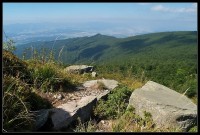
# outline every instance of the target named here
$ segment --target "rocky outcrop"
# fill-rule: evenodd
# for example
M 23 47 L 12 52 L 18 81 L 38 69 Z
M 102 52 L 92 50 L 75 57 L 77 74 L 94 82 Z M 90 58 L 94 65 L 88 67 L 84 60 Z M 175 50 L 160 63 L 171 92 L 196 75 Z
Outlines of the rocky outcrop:
M 94 96 L 88 96 L 83 98 L 78 102 L 73 101 L 62 105 L 57 107 L 57 108 L 52 109 L 51 111 L 53 114 L 51 116 L 53 127 L 54 130 L 59 130 L 65 128 L 67 128 L 71 122 L 75 121 L 78 117 L 82 120 L 80 121 L 84 121 L 90 118 L 90 114 L 92 111 L 93 107 L 95 104 L 97 100 L 98 99 Z
M 155 123 L 158 128 L 179 128 L 183 130 L 183 131 L 187 131 L 193 126 L 197 124 L 197 106 L 192 102 L 185 96 L 173 90 L 152 81 L 148 81 L 143 87 L 135 90 L 134 91 L 131 96 L 129 100 L 129 106 L 132 105 L 135 109 L 136 113 L 143 117 L 144 111 L 149 112 L 150 112 Z
M 110 91 L 111 90 L 118 86 L 118 82 L 114 80 L 106 80 L 100 80 L 104 85 L 110 89 L 99 90 L 94 88 L 93 95 L 91 92 L 89 96 L 80 97 L 82 98 L 79 100 L 74 100 L 63 104 L 56 107 L 56 108 L 45 110 L 40 111 L 39 115 L 37 117 L 36 122 L 37 120 L 36 129 L 37 129 L 41 128 L 45 123 L 46 125 L 47 120 L 50 119 L 52 127 L 48 127 L 55 131 L 59 131 L 63 129 L 65 129 L 73 122 L 77 120 L 77 118 L 81 118 L 79 119 L 83 122 L 90 119 L 93 108 L 98 100 L 106 98 L 108 94 Z M 85 91 L 87 91 L 97 83 L 97 80 L 91 80 L 93 81 L 89 81 L 82 87 L 77 87 L 77 89 L 82 89 Z M 55 96 L 58 98 L 59 94 Z M 95 94 L 94 92 L 95 90 L 96 92 Z
M 87 96 L 83 98 L 77 102 L 75 101 L 69 102 L 65 104 L 61 104 L 63 105 L 56 107 L 58 108 L 51 109 L 50 112 L 52 113 L 51 118 L 53 126 L 53 130 L 59 130 L 67 128 L 71 123 L 75 121 L 79 118 L 80 118 L 81 122 L 82 122 L 86 121 L 90 119 L 93 108 L 96 104 L 96 102 L 100 99 L 105 98 L 105 97 L 109 92 L 110 91 L 105 91 L 105 92 L 97 96 Z
M 118 82 L 115 80 L 104 79 L 100 79 L 99 80 L 95 80 L 85 81 L 87 82 L 83 83 L 83 86 L 87 88 L 91 88 L 96 87 L 99 83 L 103 84 L 106 88 L 111 90 L 118 86 Z
M 73 66 L 66 67 L 65 70 L 66 72 L 80 74 L 92 72 L 94 68 L 93 66 L 81 65 L 71 65 Z

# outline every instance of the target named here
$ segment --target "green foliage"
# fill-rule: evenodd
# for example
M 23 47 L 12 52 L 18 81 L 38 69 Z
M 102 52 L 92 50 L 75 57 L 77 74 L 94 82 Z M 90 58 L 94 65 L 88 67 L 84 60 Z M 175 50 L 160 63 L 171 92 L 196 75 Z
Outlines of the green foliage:
M 198 128 L 199 127 L 195 126 L 188 131 L 189 132 L 198 132 Z
M 111 91 L 112 92 L 108 95 L 108 99 L 106 101 L 102 100 L 99 101 L 95 109 L 94 110 L 94 114 L 99 117 L 102 118 L 110 119 L 117 118 L 122 115 L 125 111 L 127 106 L 127 103 L 132 91 L 128 88 L 124 86 L 120 86 Z
M 74 128 L 74 132 L 95 132 L 97 128 L 96 121 L 94 121 L 90 119 L 89 121 L 85 122 L 86 123 L 81 122 L 80 118 L 78 118 L 78 123 L 75 129 Z
M 34 81 L 35 79 L 35 84 L 38 84 L 36 85 L 42 87 L 42 89 L 44 92 L 47 91 L 48 87 L 49 88 L 48 86 L 53 85 L 55 83 L 56 73 L 55 69 L 51 67 L 52 66 L 46 64 L 46 65 L 40 67 L 35 69 L 32 74 Z
M 114 133 L 115 132 L 140 132 L 149 131 L 153 131 L 154 129 L 155 123 L 154 125 L 153 120 L 151 114 L 147 112 L 144 112 L 144 116 L 146 117 L 142 118 L 139 115 L 135 114 L 135 110 L 134 107 L 130 106 L 129 106 L 123 115 L 117 120 L 116 121 L 113 125 L 112 128 Z
M 55 63 L 50 63 L 50 62 L 43 65 L 39 65 L 36 67 L 35 68 L 31 67 L 30 68 L 32 72 L 31 71 L 34 81 L 34 88 L 39 89 L 43 92 L 51 91 L 52 92 L 59 91 L 63 91 L 63 90 L 68 88 L 72 88 L 76 87 L 67 79 L 69 78 L 63 77 L 62 72 L 59 71 L 64 69 L 58 67 Z
M 46 100 L 45 100 L 32 91 L 33 87 L 33 77 L 27 63 L 19 59 L 14 55 L 10 52 L 6 50 L 3 50 L 3 129 L 6 131 L 30 131 L 33 129 L 34 123 L 34 114 L 30 113 L 33 111 L 46 108 L 51 108 L 51 104 Z

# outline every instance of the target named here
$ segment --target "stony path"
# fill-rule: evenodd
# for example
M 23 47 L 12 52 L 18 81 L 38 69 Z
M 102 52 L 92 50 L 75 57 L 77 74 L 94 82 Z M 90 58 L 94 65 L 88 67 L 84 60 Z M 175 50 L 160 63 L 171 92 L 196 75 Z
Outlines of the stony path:
M 113 89 L 117 86 L 118 82 L 114 80 L 110 80 L 103 79 L 99 80 L 95 80 L 87 81 L 81 86 L 77 86 L 76 89 L 65 92 L 58 92 L 50 93 L 52 92 L 42 93 L 38 93 L 41 97 L 45 98 L 52 103 L 53 107 L 55 107 L 55 108 L 60 105 L 63 104 L 73 101 L 78 101 L 83 98 L 81 97 L 92 96 L 97 96 L 105 92 L 106 90 L 108 93 L 108 90 L 104 89 L 104 90 L 99 88 L 98 86 L 98 82 L 100 82 L 104 84 L 108 89 Z
M 54 107 L 50 109 L 46 109 L 46 111 L 42 111 L 38 113 L 36 128 L 38 129 L 47 122 L 48 119 L 51 119 L 52 125 L 51 129 L 58 131 L 61 129 L 66 128 L 71 124 L 71 122 L 75 121 L 78 117 L 83 121 L 89 120 L 94 106 L 96 105 L 96 103 L 99 99 L 103 99 L 111 90 L 118 86 L 118 82 L 114 80 L 107 80 L 104 79 L 100 80 L 96 80 L 86 81 L 82 86 L 76 87 L 76 89 L 66 92 L 49 93 L 41 94 L 42 97 L 45 98 L 51 102 L 53 106 Z
M 99 95 L 104 92 L 108 90 L 93 89 L 81 87 L 76 87 L 78 88 L 70 92 L 62 92 L 50 93 L 52 92 L 44 93 L 40 93 L 38 94 L 44 98 L 48 99 L 48 101 L 50 101 L 52 103 L 53 107 L 56 107 L 62 104 L 73 101 L 79 101 L 82 97 L 91 96 L 95 96 Z

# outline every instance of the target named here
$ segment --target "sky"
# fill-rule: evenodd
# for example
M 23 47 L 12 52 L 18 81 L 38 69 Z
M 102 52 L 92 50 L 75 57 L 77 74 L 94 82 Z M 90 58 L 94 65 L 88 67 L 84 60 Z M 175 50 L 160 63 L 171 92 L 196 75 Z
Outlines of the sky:
M 3 25 L 14 24 L 18 23 L 22 24 L 29 23 L 54 23 L 71 24 L 75 26 L 80 26 L 84 25 L 96 29 L 99 24 L 99 29 L 103 29 L 108 32 L 110 28 L 117 32 L 125 31 L 131 33 L 137 32 L 140 33 L 144 32 L 144 33 L 160 31 L 178 31 L 191 30 L 189 31 L 197 30 L 197 3 L 178 3 L 3 3 Z

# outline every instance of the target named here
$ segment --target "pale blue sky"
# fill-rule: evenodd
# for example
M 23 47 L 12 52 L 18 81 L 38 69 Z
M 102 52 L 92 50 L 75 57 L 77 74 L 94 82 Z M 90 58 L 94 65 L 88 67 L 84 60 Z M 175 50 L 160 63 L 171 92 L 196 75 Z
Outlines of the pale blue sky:
M 6 24 L 23 23 L 41 23 L 45 22 L 52 23 L 68 23 L 66 22 L 75 23 L 79 23 L 103 22 L 105 26 L 107 23 L 111 23 L 114 25 L 122 25 L 133 28 L 138 29 L 145 29 L 150 31 L 185 30 L 197 30 L 197 3 L 3 3 L 3 21 L 4 25 Z

